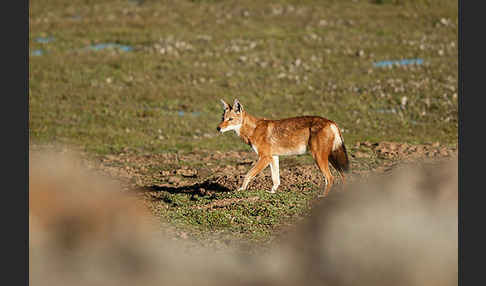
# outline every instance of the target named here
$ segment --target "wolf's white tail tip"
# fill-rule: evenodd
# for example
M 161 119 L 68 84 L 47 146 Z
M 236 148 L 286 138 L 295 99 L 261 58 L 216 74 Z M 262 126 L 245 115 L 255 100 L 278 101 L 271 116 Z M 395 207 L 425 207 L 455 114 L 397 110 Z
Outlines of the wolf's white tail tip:
M 331 126 L 330 126 L 334 134 L 334 138 L 332 150 L 333 151 L 337 150 L 343 143 L 338 128 L 335 124 L 331 124 Z

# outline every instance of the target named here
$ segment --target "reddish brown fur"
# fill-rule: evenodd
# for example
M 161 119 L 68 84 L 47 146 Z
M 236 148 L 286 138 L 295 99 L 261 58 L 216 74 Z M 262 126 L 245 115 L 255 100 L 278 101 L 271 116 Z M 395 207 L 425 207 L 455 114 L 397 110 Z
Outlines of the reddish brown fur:
M 218 126 L 218 131 L 223 132 L 234 129 L 244 142 L 250 145 L 258 154 L 258 161 L 246 176 L 241 189 L 245 189 L 252 178 L 272 163 L 272 178 L 274 182 L 273 192 L 279 184 L 278 173 L 278 156 L 275 160 L 275 156 L 284 155 L 302 154 L 305 150 L 309 150 L 327 181 L 324 196 L 328 194 L 334 180 L 329 168 L 329 161 L 345 181 L 343 172 L 349 170 L 349 162 L 341 133 L 336 127 L 341 144 L 333 151 L 333 146 L 335 138 L 331 125 L 338 126 L 335 122 L 319 116 L 305 116 L 276 120 L 254 117 L 247 113 L 236 99 L 233 107 L 222 101 L 225 108 L 222 121 Z

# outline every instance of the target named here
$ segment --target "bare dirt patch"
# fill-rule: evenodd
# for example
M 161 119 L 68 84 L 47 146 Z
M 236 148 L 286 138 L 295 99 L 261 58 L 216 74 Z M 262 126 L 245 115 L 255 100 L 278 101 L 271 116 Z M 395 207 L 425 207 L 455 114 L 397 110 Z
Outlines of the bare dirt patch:
M 111 176 L 121 180 L 133 188 L 143 188 L 147 191 L 161 191 L 210 194 L 223 191 L 227 192 L 237 190 L 245 175 L 257 159 L 256 153 L 248 152 L 206 152 L 202 151 L 184 154 L 171 153 L 157 154 L 136 154 L 128 152 L 115 155 L 104 156 L 99 159 L 96 167 Z M 359 142 L 350 148 L 348 153 L 351 163 L 351 171 L 346 180 L 353 180 L 358 176 L 375 172 L 387 172 L 400 163 L 409 162 L 444 159 L 457 155 L 457 147 L 450 147 L 436 143 L 414 145 L 414 144 L 395 142 Z M 322 186 L 323 182 L 322 176 L 312 161 L 304 162 L 291 157 L 284 157 L 280 167 L 281 183 L 279 190 L 301 191 L 310 185 L 317 186 Z M 263 170 L 249 185 L 248 190 L 268 190 L 272 184 L 269 170 Z
M 414 145 L 405 143 L 393 142 L 388 142 L 383 142 L 376 143 L 364 142 L 357 142 L 355 147 L 360 148 L 368 148 L 375 152 L 378 157 L 390 159 L 410 159 L 443 157 L 451 156 L 457 153 L 457 149 L 443 146 L 438 142 L 427 144 Z M 354 155 L 357 157 L 367 157 L 365 153 L 358 152 Z
M 210 195 L 217 192 L 231 192 L 237 190 L 240 186 L 245 175 L 257 160 L 257 155 L 252 152 L 239 151 L 221 152 L 202 151 L 187 153 L 159 153 L 141 154 L 127 150 L 116 155 L 97 156 L 93 158 L 83 160 L 83 165 L 122 183 L 124 190 L 140 190 L 152 197 L 162 191 L 172 193 L 186 193 L 204 195 Z M 370 142 L 364 141 L 348 147 L 348 153 L 351 165 L 351 172 L 346 176 L 346 181 L 352 181 L 361 176 L 373 173 L 384 173 L 405 162 L 416 162 L 446 159 L 457 155 L 457 146 L 450 146 L 442 145 L 438 142 L 426 144 L 414 144 L 395 142 Z M 304 159 L 309 155 L 300 156 L 282 157 L 280 168 L 281 182 L 279 190 L 301 191 L 312 186 L 321 187 L 324 183 L 322 176 L 311 159 Z M 249 191 L 271 189 L 272 182 L 269 170 L 263 170 L 248 186 Z M 33 152 L 44 150 L 38 146 L 33 146 Z M 341 180 L 337 179 L 335 183 L 340 184 Z M 67 152 L 63 148 L 60 152 Z

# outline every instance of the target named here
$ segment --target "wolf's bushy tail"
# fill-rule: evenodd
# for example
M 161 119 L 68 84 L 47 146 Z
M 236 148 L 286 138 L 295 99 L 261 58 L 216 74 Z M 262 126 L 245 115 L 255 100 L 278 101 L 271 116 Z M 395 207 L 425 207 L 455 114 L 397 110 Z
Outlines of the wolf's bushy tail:
M 340 131 L 336 124 L 331 124 L 331 128 L 335 136 L 331 153 L 329 157 L 329 160 L 333 166 L 337 170 L 341 173 L 344 172 L 349 172 L 350 167 L 349 166 L 349 161 L 345 145 Z
M 350 167 L 349 166 L 349 161 L 347 153 L 346 148 L 343 141 L 342 145 L 335 150 L 331 152 L 329 159 L 334 168 L 340 172 L 349 172 Z

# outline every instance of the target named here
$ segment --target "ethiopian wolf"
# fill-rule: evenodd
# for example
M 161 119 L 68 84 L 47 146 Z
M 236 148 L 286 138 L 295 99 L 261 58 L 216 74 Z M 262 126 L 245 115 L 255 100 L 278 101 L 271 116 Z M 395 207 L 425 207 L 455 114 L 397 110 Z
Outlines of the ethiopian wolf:
M 258 156 L 258 161 L 245 177 L 242 185 L 238 190 L 245 190 L 252 179 L 265 168 L 270 165 L 273 184 L 270 193 L 274 193 L 280 184 L 279 165 L 279 156 L 303 154 L 309 151 L 316 162 L 318 167 L 325 177 L 326 185 L 323 196 L 327 196 L 334 180 L 329 168 L 329 162 L 340 174 L 344 183 L 344 172 L 349 170 L 349 161 L 341 133 L 336 123 L 320 116 L 304 116 L 275 120 L 255 117 L 246 112 L 240 102 L 236 98 L 232 106 L 221 99 L 224 107 L 224 113 L 221 122 L 216 129 L 222 133 L 233 129 L 243 141 L 251 146 Z

